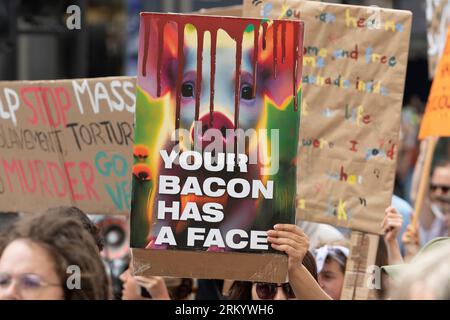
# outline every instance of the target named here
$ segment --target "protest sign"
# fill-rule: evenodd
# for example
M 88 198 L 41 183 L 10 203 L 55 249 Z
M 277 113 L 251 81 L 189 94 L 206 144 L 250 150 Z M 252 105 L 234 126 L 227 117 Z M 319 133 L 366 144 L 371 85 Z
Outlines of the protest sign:
M 142 13 L 141 18 L 136 109 L 131 222 L 131 245 L 135 272 L 139 274 L 277 282 L 284 282 L 286 275 L 286 256 L 269 248 L 266 233 L 275 223 L 294 223 L 296 191 L 296 164 L 299 121 L 303 26 L 302 22 L 168 14 Z M 239 267 L 229 268 L 235 261 L 239 261 Z
M 415 202 L 415 208 L 411 223 L 415 225 L 418 221 L 425 195 L 429 184 L 429 180 L 434 151 L 439 137 L 446 137 L 450 136 L 449 119 L 450 121 L 450 106 L 448 90 L 450 87 L 450 42 L 448 38 L 449 35 L 447 31 L 447 39 L 445 47 L 438 64 L 428 99 L 424 115 L 422 120 L 418 138 L 421 139 L 428 139 L 426 151 Z
M 372 233 L 382 233 L 381 224 L 386 207 L 390 204 L 395 175 L 400 119 L 412 17 L 411 12 L 380 8 L 333 4 L 311 1 L 288 0 L 258 1 L 244 0 L 244 16 L 273 18 L 305 21 L 305 32 L 302 111 L 298 169 L 299 194 L 297 217 L 304 220 L 315 221 Z
M 437 137 L 450 136 L 450 103 L 449 99 L 450 97 L 449 93 L 450 85 L 450 40 L 447 38 L 445 49 L 440 60 L 439 61 L 428 99 L 419 134 L 419 139 L 432 136 Z
M 446 0 L 434 1 L 436 0 L 427 0 L 426 3 L 427 36 L 428 46 L 428 64 L 429 76 L 431 79 L 434 77 L 437 65 L 444 49 L 447 37 L 447 30 L 450 23 L 450 3 Z
M 14 211 L 35 212 L 55 206 L 74 205 L 91 214 L 125 214 L 129 212 L 131 200 L 131 152 L 134 136 L 133 117 L 135 106 L 135 79 L 127 77 L 112 78 L 80 79 L 73 80 L 0 82 L 0 199 L 3 211 Z

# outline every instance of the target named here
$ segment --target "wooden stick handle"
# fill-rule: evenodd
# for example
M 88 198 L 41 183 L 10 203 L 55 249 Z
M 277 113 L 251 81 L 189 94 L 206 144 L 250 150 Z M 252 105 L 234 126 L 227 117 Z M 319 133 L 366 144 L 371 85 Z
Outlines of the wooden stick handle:
M 426 152 L 423 166 L 420 179 L 419 186 L 416 197 L 414 212 L 411 221 L 411 225 L 416 226 L 418 221 L 424 198 L 427 187 L 428 189 L 429 177 L 434 152 L 438 139 L 433 137 L 434 138 L 427 138 L 428 140 Z

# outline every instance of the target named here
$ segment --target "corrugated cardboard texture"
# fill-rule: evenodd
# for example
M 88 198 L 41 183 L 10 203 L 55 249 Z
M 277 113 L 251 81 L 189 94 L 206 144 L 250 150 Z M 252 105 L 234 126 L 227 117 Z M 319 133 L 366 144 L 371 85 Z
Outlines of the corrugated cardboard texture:
M 12 211 L 35 212 L 55 206 L 74 205 L 91 214 L 127 214 L 130 209 L 131 185 L 131 166 L 134 131 L 135 78 L 126 77 L 104 78 L 46 81 L 0 82 L 0 195 L 0 201 L 3 211 Z
M 391 201 L 396 165 L 400 119 L 412 17 L 411 12 L 388 9 L 333 4 L 310 1 L 266 1 L 258 2 L 244 0 L 244 16 L 298 19 L 305 21 L 305 37 L 302 114 L 299 147 L 298 182 L 299 196 L 297 204 L 297 218 L 340 226 L 360 231 L 382 234 L 381 225 L 385 209 Z
M 353 231 L 351 235 L 351 244 L 350 253 L 347 261 L 344 280 L 344 284 L 341 295 L 341 300 L 364 300 L 373 299 L 375 294 L 375 290 L 369 288 L 368 283 L 376 276 L 372 273 L 368 273 L 368 267 L 375 265 L 378 246 L 379 236 L 377 235 Z
M 286 282 L 287 276 L 287 259 L 286 255 L 274 254 L 222 253 L 213 252 L 161 250 L 149 250 L 132 248 L 132 257 L 133 269 L 135 275 L 178 277 L 189 277 L 203 279 L 226 279 L 246 281 L 254 281 L 276 283 L 282 283 Z

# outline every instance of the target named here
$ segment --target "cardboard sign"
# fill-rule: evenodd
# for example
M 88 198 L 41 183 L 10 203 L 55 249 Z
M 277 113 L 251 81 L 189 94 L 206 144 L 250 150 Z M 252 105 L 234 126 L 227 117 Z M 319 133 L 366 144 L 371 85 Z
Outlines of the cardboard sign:
M 297 218 L 330 224 L 372 233 L 382 233 L 380 225 L 384 215 L 384 211 L 391 201 L 395 174 L 401 110 L 412 17 L 411 12 L 369 7 L 331 4 L 312 1 L 245 1 L 244 2 L 244 16 L 265 17 L 305 21 L 305 32 L 302 115 L 300 136 L 298 181 L 300 197 L 297 206 Z
M 131 240 L 135 272 L 167 276 L 284 282 L 286 274 L 286 256 L 268 246 L 266 232 L 277 223 L 294 223 L 295 217 L 297 147 L 300 117 L 300 93 L 303 34 L 303 22 L 166 14 L 142 13 L 141 18 L 137 89 L 136 128 L 134 154 L 131 223 Z M 239 268 L 229 268 L 234 261 L 239 261 Z
M 447 42 L 445 49 L 439 62 L 429 95 L 425 112 L 421 124 L 419 135 L 419 139 L 421 139 L 432 136 L 436 137 L 439 136 L 450 136 L 450 97 L 449 93 L 450 85 L 450 42 L 447 37 Z
M 380 281 L 379 274 L 375 273 L 379 271 L 375 265 L 378 248 L 379 236 L 355 231 L 351 232 L 351 245 L 349 257 L 347 259 L 343 288 L 341 294 L 341 300 L 371 300 L 375 299 L 375 290 L 380 283 L 376 283 Z
M 432 1 L 434 0 L 427 0 L 426 3 L 427 36 L 428 44 L 428 56 L 429 76 L 431 80 L 434 77 L 437 65 L 442 55 L 446 43 L 448 26 L 450 25 L 450 4 L 448 0 Z
M 135 107 L 135 79 L 127 77 L 113 78 L 81 79 L 72 80 L 42 81 L 0 82 L 0 200 L 3 211 L 12 211 L 35 212 L 56 206 L 67 205 L 74 205 L 91 214 L 125 214 L 130 211 L 131 195 L 131 154 L 134 136 L 133 116 Z

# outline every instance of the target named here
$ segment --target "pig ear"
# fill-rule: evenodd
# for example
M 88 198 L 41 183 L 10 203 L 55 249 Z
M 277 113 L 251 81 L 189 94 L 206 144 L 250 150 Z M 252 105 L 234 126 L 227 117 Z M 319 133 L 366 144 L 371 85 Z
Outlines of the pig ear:
M 168 22 L 163 25 L 158 19 L 151 19 L 146 15 L 141 21 L 139 52 L 140 59 L 139 68 L 139 76 L 142 77 L 146 87 L 146 91 L 151 93 L 155 98 L 157 95 L 157 83 L 158 61 L 159 55 L 161 55 L 160 67 L 161 65 L 160 75 L 161 97 L 174 87 L 176 83 L 178 60 L 177 56 L 178 48 L 178 37 L 177 26 L 175 22 Z M 159 38 L 160 34 L 163 37 L 161 42 Z M 148 41 L 146 46 L 146 41 Z
M 294 23 L 287 21 L 271 21 L 263 23 L 269 24 L 264 39 L 263 34 L 263 28 L 261 27 L 259 33 L 258 64 L 258 75 L 259 83 L 256 85 L 260 87 L 261 92 L 279 106 L 292 100 L 293 94 L 294 68 L 295 64 L 294 49 Z M 299 41 L 298 55 L 299 55 L 297 71 L 297 80 L 296 89 L 301 82 L 301 77 L 302 61 L 301 57 L 303 50 L 301 38 L 303 33 L 298 33 Z M 274 30 L 277 29 L 276 43 L 274 43 Z M 274 57 L 276 53 L 277 57 L 277 62 L 275 67 Z M 265 42 L 265 48 L 263 48 L 263 42 Z M 276 78 L 275 75 L 275 68 L 276 70 Z

